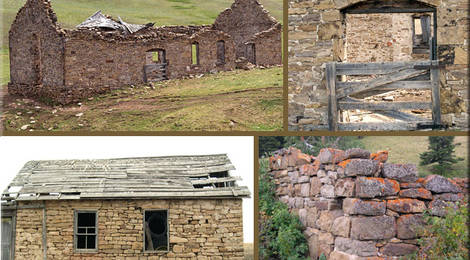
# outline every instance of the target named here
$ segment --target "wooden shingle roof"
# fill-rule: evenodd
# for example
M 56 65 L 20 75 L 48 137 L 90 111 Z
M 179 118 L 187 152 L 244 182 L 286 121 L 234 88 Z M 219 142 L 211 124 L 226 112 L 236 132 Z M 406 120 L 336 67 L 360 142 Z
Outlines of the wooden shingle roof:
M 176 156 L 131 158 L 87 160 L 30 161 L 26 163 L 2 195 L 2 199 L 7 201 L 73 199 L 142 199 L 155 198 L 159 199 L 170 198 L 196 198 L 215 197 L 220 198 L 249 197 L 250 193 L 247 187 L 237 186 L 236 181 L 241 179 L 230 175 L 229 171 L 235 169 L 226 154 L 216 155 Z

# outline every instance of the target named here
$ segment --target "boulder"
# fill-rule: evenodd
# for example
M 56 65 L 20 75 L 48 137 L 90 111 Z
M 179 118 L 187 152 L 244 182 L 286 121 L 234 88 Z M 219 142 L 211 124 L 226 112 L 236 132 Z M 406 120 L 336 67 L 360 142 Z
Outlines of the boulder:
M 402 198 L 398 199 L 390 200 L 387 201 L 387 208 L 388 208 L 394 211 L 402 213 L 420 213 L 424 212 L 425 209 L 426 211 L 426 206 L 424 202 L 416 199 Z
M 400 188 L 398 182 L 393 180 L 380 178 L 370 177 L 360 177 L 356 179 L 355 188 L 355 193 L 357 197 L 364 198 L 370 198 L 395 195 L 399 192 Z
M 406 214 L 408 215 L 403 215 L 398 218 L 397 221 L 397 238 L 402 239 L 413 239 L 417 237 L 419 229 L 423 227 L 425 223 L 422 215 L 420 214 Z
M 370 157 L 370 152 L 366 150 L 358 148 L 352 148 L 345 151 L 345 159 L 351 159 L 356 158 L 369 159 Z
M 310 180 L 310 196 L 315 196 L 320 193 L 320 189 L 322 185 L 320 178 L 316 177 L 312 177 Z
M 375 174 L 379 169 L 379 162 L 368 159 L 351 159 L 345 166 L 345 175 L 348 176 L 371 176 Z
M 362 240 L 372 240 L 389 239 L 395 236 L 396 232 L 395 227 L 395 218 L 393 217 L 387 216 L 383 216 L 365 217 L 356 217 L 352 218 L 351 223 L 350 237 L 353 239 Z
M 321 196 L 327 198 L 333 198 L 335 197 L 335 193 L 334 191 L 335 189 L 333 185 L 325 184 L 320 189 Z
M 385 246 L 380 249 L 380 252 L 385 255 L 390 256 L 402 256 L 411 254 L 417 251 L 418 247 L 414 245 L 410 244 L 402 243 L 387 243 Z
M 338 180 L 335 185 L 335 195 L 338 197 L 353 197 L 354 195 L 355 183 L 353 179 L 351 178 L 344 178 Z
M 331 230 L 332 225 L 335 219 L 341 216 L 343 216 L 343 214 L 342 210 L 334 210 L 332 211 L 326 210 L 322 211 L 321 211 L 320 215 L 317 221 L 316 222 L 316 226 L 320 229 L 324 231 L 330 232 Z
M 317 161 L 318 160 L 323 164 L 335 164 L 340 162 L 344 160 L 345 158 L 345 152 L 342 150 L 330 148 L 324 148 L 322 149 L 321 149 L 317 157 Z
M 304 197 L 309 197 L 310 193 L 310 184 L 308 183 L 304 183 L 300 184 L 301 186 L 300 195 Z
M 343 211 L 348 214 L 353 215 L 368 215 L 373 216 L 384 215 L 386 211 L 386 203 L 383 201 L 365 201 L 360 199 L 354 198 L 347 198 L 343 200 Z
M 349 237 L 350 227 L 350 218 L 346 216 L 342 216 L 337 218 L 333 221 L 333 224 L 331 230 L 332 234 L 336 236 L 347 237 Z
M 437 216 L 444 217 L 447 213 L 448 208 L 450 207 L 455 209 L 457 207 L 456 206 L 453 202 L 441 200 L 442 199 L 434 199 L 434 200 L 430 202 L 428 206 L 430 210 L 430 214 L 434 216 Z
M 424 177 L 423 184 L 424 188 L 434 193 L 457 193 L 461 192 L 460 188 L 454 183 L 450 181 L 446 178 L 442 176 L 438 175 L 430 175 L 425 178 Z
M 439 199 L 445 201 L 453 201 L 453 202 L 462 200 L 464 197 L 463 193 L 443 193 L 441 194 L 436 194 L 432 197 L 435 199 Z
M 431 192 L 423 188 L 412 188 L 408 189 L 401 189 L 399 193 L 400 197 L 413 198 L 419 198 L 423 199 L 430 200 L 432 199 L 432 195 Z
M 387 178 L 396 180 L 400 182 L 415 182 L 418 178 L 418 174 L 417 170 L 416 165 L 412 164 L 397 164 L 385 163 L 383 169 L 383 176 Z
M 370 155 L 370 159 L 381 162 L 381 163 L 385 163 L 388 159 L 388 151 L 378 151 L 377 153 L 373 153 Z
M 340 237 L 336 237 L 335 242 L 335 250 L 336 250 L 349 254 L 361 256 L 365 257 L 368 256 L 376 256 L 378 251 L 375 245 L 376 243 L 373 241 L 361 241 L 348 238 Z

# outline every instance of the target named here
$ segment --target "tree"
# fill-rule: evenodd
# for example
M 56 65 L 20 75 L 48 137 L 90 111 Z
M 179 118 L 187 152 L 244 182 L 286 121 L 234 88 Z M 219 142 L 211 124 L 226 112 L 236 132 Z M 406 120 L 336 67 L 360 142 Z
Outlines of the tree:
M 285 147 L 293 146 L 299 149 L 304 153 L 312 155 L 317 155 L 321 148 L 333 148 L 345 150 L 351 148 L 363 148 L 363 144 L 359 138 L 354 136 L 307 136 L 303 137 L 295 136 L 287 136 L 286 139 Z
M 280 136 L 260 136 L 259 139 L 259 156 L 261 157 L 272 152 L 283 148 L 285 143 L 284 137 Z
M 457 145 L 460 145 L 460 143 L 454 144 L 454 136 L 429 136 L 428 138 L 429 142 L 428 151 L 424 152 L 420 154 L 420 165 L 426 165 L 438 163 L 432 166 L 432 170 L 437 174 L 444 175 L 452 169 L 452 165 L 463 159 L 464 158 L 459 158 L 454 155 L 454 150 Z

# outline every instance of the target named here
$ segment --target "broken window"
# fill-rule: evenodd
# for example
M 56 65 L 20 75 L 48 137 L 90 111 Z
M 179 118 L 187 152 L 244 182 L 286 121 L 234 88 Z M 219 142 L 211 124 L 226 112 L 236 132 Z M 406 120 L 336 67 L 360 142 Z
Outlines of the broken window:
M 191 46 L 191 51 L 192 65 L 199 65 L 199 44 L 197 42 L 193 42 Z
M 13 243 L 12 245 L 13 238 L 13 217 L 3 217 L 2 215 L 1 234 L 1 259 L 4 260 L 13 259 L 12 254 Z
M 148 210 L 144 212 L 144 246 L 146 251 L 168 251 L 169 247 L 169 239 L 168 210 Z
M 217 44 L 217 64 L 225 64 L 225 42 L 222 40 L 218 41 L 217 40 L 216 46 Z
M 146 64 L 163 63 L 167 62 L 166 61 L 166 53 L 164 49 L 153 49 L 155 50 L 151 50 L 147 51 L 146 56 Z
M 91 250 L 95 251 L 97 248 L 97 211 L 75 211 L 75 249 L 80 250 Z
M 431 30 L 430 15 L 422 15 L 420 16 L 412 16 L 413 23 L 412 24 L 413 31 L 412 29 L 413 47 L 413 53 L 418 54 L 424 54 L 429 53 L 431 34 Z

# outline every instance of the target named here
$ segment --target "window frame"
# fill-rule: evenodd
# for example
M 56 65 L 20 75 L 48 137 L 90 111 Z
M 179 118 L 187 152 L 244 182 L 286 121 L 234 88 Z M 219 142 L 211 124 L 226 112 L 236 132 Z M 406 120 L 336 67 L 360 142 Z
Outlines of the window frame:
M 94 253 L 98 252 L 98 236 L 99 232 L 98 227 L 98 210 L 88 209 L 77 209 L 75 210 L 74 211 L 74 251 L 80 253 Z M 84 248 L 77 248 L 78 242 L 78 214 L 80 213 L 95 213 L 95 248 L 91 249 L 87 248 L 83 249 Z
M 427 14 L 421 14 L 417 15 L 411 15 L 412 21 L 412 54 L 429 54 L 430 50 L 430 44 L 432 44 L 429 40 L 433 38 L 431 24 L 431 15 Z M 416 29 L 417 31 L 415 19 L 416 20 L 418 19 L 420 20 L 421 30 L 421 34 L 420 34 L 422 38 L 421 40 L 422 41 L 418 42 L 415 41 L 415 37 L 417 37 L 416 31 Z M 427 24 L 427 29 L 426 27 L 427 32 L 424 32 L 422 22 L 423 24 L 423 20 L 426 20 Z M 425 34 L 429 34 L 427 36 L 428 40 L 424 42 L 424 38 Z
M 142 224 L 143 238 L 143 252 L 146 253 L 166 253 L 170 252 L 170 230 L 169 215 L 169 211 L 171 211 L 167 208 L 163 209 L 144 209 L 143 212 L 143 216 L 142 220 L 143 220 Z M 146 247 L 145 220 L 146 212 L 150 212 L 152 211 L 166 211 L 167 217 L 166 216 L 167 231 L 166 229 L 167 235 L 167 249 L 165 250 L 147 250 Z

